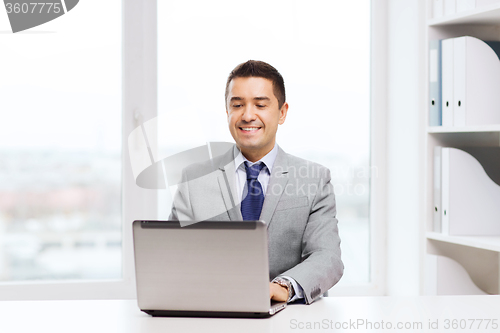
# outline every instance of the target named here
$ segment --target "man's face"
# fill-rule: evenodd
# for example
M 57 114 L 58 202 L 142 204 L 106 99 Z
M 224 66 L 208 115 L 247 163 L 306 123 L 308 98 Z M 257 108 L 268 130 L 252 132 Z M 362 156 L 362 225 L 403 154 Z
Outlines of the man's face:
M 240 77 L 232 80 L 229 85 L 229 90 L 226 107 L 226 111 L 228 118 L 229 129 L 236 143 L 246 158 L 252 161 L 257 161 L 271 151 L 275 144 L 275 140 L 278 124 L 283 124 L 285 120 L 288 108 L 288 104 L 284 103 L 280 110 L 277 99 L 273 92 L 273 85 L 271 80 L 259 77 Z

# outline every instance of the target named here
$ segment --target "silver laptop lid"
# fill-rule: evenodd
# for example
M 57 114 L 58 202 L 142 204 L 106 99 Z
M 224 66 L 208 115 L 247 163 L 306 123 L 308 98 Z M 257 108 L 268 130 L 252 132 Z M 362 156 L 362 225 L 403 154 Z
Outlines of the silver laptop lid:
M 141 310 L 203 311 L 260 312 L 268 312 L 270 307 L 267 229 L 265 223 L 260 221 L 202 222 L 183 227 L 176 221 L 134 221 L 133 227 L 138 304 Z

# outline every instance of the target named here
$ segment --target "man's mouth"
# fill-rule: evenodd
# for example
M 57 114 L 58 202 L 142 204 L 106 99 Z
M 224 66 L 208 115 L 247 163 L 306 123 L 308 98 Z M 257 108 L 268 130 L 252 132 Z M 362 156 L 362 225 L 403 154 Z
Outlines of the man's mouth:
M 260 129 L 260 127 L 239 127 L 240 130 L 247 132 L 254 132 Z

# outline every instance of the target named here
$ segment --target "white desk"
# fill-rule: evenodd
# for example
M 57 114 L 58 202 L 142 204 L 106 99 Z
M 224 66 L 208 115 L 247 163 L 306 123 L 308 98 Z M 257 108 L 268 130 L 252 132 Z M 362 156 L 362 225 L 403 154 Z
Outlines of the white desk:
M 156 333 L 177 332 L 236 332 L 250 332 L 254 333 L 269 332 L 368 332 L 372 331 L 417 332 L 500 332 L 500 296 L 441 296 L 437 297 L 353 297 L 323 298 L 311 305 L 292 305 L 270 319 L 228 319 L 206 318 L 154 318 L 140 312 L 134 300 L 67 301 L 0 301 L 0 333 L 34 333 L 51 332 L 55 333 L 138 332 Z M 486 322 L 466 321 L 469 319 L 495 319 L 498 326 L 495 330 L 491 322 L 486 330 Z M 396 324 L 411 325 L 421 323 L 422 330 L 416 327 L 397 329 Z M 371 329 L 365 325 L 353 326 L 359 319 L 373 323 Z M 453 321 L 458 325 L 466 323 L 466 329 L 452 330 Z M 429 320 L 433 322 L 438 321 L 439 329 L 429 329 Z M 307 329 L 306 325 L 316 323 L 316 329 L 312 328 Z M 343 325 L 344 329 L 335 329 L 335 325 Z M 444 329 L 448 318 L 450 329 Z M 386 329 L 390 322 L 392 329 Z M 472 323 L 474 328 L 469 329 Z

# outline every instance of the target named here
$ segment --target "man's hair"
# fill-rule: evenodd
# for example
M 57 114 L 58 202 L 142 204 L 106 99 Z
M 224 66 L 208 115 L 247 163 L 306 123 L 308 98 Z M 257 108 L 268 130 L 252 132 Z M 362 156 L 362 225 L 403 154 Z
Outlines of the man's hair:
M 280 110 L 286 99 L 284 81 L 280 73 L 272 66 L 266 62 L 253 60 L 248 60 L 247 62 L 239 64 L 231 72 L 227 80 L 225 94 L 225 102 L 227 107 L 227 100 L 229 92 L 229 84 L 233 79 L 241 77 L 245 78 L 248 77 L 261 77 L 272 81 L 273 87 L 273 92 L 278 101 L 278 105 Z

